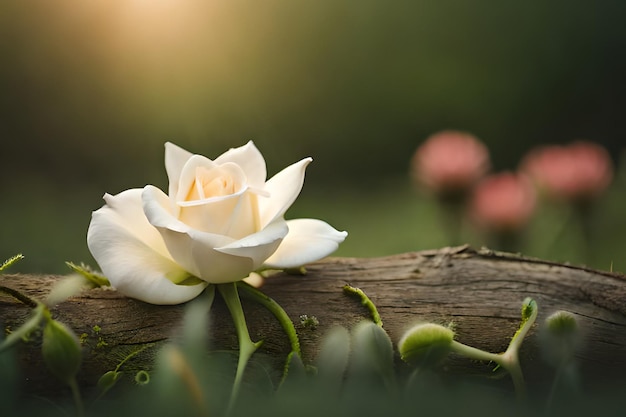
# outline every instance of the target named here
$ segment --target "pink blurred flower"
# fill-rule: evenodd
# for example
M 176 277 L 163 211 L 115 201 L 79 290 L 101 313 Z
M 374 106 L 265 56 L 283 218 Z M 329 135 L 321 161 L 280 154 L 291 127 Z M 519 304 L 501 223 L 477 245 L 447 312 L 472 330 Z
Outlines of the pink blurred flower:
M 416 150 L 411 163 L 411 174 L 413 179 L 438 194 L 446 194 L 466 191 L 474 186 L 476 182 L 486 174 L 490 166 L 488 150 L 484 144 L 471 134 L 452 130 L 445 130 L 432 135 Z
M 553 197 L 576 202 L 592 200 L 606 190 L 613 177 L 613 168 L 610 156 L 604 147 L 587 141 L 578 141 L 566 146 L 559 146 L 555 145 L 540 147 L 530 151 L 522 161 L 520 169 L 528 174 L 536 183 L 542 191 Z
M 484 178 L 475 188 L 470 207 L 471 216 L 481 226 L 494 232 L 515 232 L 524 227 L 535 210 L 536 202 L 536 197 L 534 189 L 528 178 L 522 175 L 509 172 L 504 172 Z

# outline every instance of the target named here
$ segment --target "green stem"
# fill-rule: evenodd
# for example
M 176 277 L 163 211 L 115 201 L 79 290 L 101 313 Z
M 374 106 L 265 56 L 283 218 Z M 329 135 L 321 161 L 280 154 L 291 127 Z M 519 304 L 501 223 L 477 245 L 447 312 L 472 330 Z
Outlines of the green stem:
M 76 412 L 78 417 L 82 417 L 85 415 L 84 408 L 78 385 L 75 378 L 72 378 L 68 383 L 72 392 L 73 398 L 76 408 Z
M 9 334 L 4 340 L 0 341 L 0 353 L 12 346 L 23 338 L 27 336 L 30 332 L 39 327 L 42 321 L 49 313 L 47 307 L 40 302 L 35 308 L 30 319 L 17 329 Z
M 239 357 L 236 374 L 228 406 L 227 415 L 232 411 L 240 389 L 243 376 L 245 369 L 250 358 L 262 343 L 262 341 L 255 343 L 250 338 L 243 310 L 237 289 L 236 283 L 218 284 L 217 287 L 229 310 L 237 332 L 239 344 Z
M 505 353 L 512 352 L 517 353 L 526 335 L 534 323 L 536 319 L 538 311 L 537 305 L 535 301 L 527 297 L 523 304 L 522 311 L 522 322 L 520 327 L 516 333 L 513 337 Z M 530 314 L 527 313 L 528 309 L 530 309 Z
M 287 336 L 290 342 L 292 352 L 300 356 L 301 356 L 301 350 L 298 336 L 294 324 L 285 311 L 277 302 L 260 291 L 246 283 L 242 281 L 237 283 L 238 289 L 243 290 L 242 295 L 260 304 L 267 309 L 274 315 L 281 325 Z
M 531 299 L 525 299 L 522 310 L 522 323 L 519 329 L 513 337 L 506 351 L 501 354 L 496 354 L 484 351 L 461 343 L 456 341 L 452 341 L 451 347 L 453 351 L 471 359 L 494 362 L 506 370 L 511 376 L 518 400 L 525 399 L 526 393 L 524 379 L 519 360 L 519 349 L 526 335 L 536 320 L 538 310 L 535 301 Z
M 555 377 L 550 390 L 546 403 L 546 414 L 551 414 L 552 409 L 555 397 L 556 397 L 557 388 L 560 384 L 561 378 L 563 371 L 563 367 L 561 364 L 556 371 Z
M 511 377 L 514 387 L 516 394 L 516 396 L 519 401 L 523 400 L 526 396 L 526 391 L 524 379 L 521 367 L 519 363 L 519 358 L 517 352 L 511 353 L 507 350 L 508 351 L 501 355 L 502 359 L 499 364 L 508 371 Z
M 479 349 L 475 348 L 453 340 L 451 346 L 451 350 L 468 358 L 480 361 L 495 362 L 500 365 L 501 359 L 501 355 L 492 353 Z
M 579 224 L 582 236 L 580 244 L 581 245 L 582 257 L 581 261 L 586 264 L 590 263 L 594 260 L 592 255 L 593 241 L 593 207 L 591 202 L 581 202 L 574 205 L 574 214 Z
M 438 196 L 437 201 L 441 227 L 446 235 L 447 240 L 446 244 L 453 246 L 460 245 L 462 242 L 461 238 L 462 234 L 462 228 L 465 208 L 468 197 L 467 191 L 457 191 Z
M 148 343 L 144 345 L 143 345 L 139 348 L 135 350 L 130 353 L 125 357 L 118 364 L 114 370 L 114 372 L 119 372 L 119 370 L 123 364 L 145 350 L 155 345 L 155 343 Z
M 30 307 L 34 308 L 38 306 L 38 302 L 37 301 L 18 291 L 8 287 L 0 286 L 0 291 L 13 297 L 24 304 Z
M 557 224 L 552 233 L 546 237 L 544 232 L 542 235 L 542 239 L 540 243 L 538 242 L 534 247 L 539 256 L 547 258 L 554 256 L 554 252 L 562 243 L 566 236 L 565 236 L 571 224 L 574 220 L 572 210 L 567 209 L 564 214 L 560 216 L 561 222 Z
M 519 350 L 524 339 L 530 329 L 535 322 L 538 312 L 537 303 L 528 297 L 524 302 L 522 308 L 522 322 L 520 328 L 513 337 L 506 351 L 501 355 L 502 359 L 501 366 L 509 372 L 512 378 L 515 388 L 517 394 L 518 400 L 524 399 L 526 395 L 526 391 L 523 374 L 519 362 Z
M 361 300 L 361 304 L 367 308 L 370 313 L 372 319 L 374 323 L 380 327 L 383 327 L 383 323 L 379 313 L 375 305 L 367 295 L 360 289 L 352 286 L 346 283 L 343 288 L 344 293 L 355 296 Z
M 484 351 L 461 343 L 453 340 L 451 347 L 453 351 L 466 357 L 472 359 L 482 361 L 494 362 L 506 370 L 511 376 L 515 390 L 518 399 L 523 399 L 525 396 L 524 380 L 522 372 L 517 359 L 517 354 L 508 351 L 502 354 L 496 354 Z
M 239 289 L 243 290 L 242 295 L 260 304 L 270 311 L 274 315 L 281 325 L 290 342 L 291 347 L 291 351 L 287 356 L 283 371 L 283 375 L 280 383 L 284 382 L 288 374 L 291 361 L 294 355 L 301 357 L 301 349 L 299 339 L 294 324 L 285 311 L 277 302 L 252 286 L 240 280 L 237 284 Z
M 18 261 L 24 259 L 24 257 L 22 254 L 18 254 L 3 262 L 0 266 L 0 271 L 2 271 L 6 269 Z

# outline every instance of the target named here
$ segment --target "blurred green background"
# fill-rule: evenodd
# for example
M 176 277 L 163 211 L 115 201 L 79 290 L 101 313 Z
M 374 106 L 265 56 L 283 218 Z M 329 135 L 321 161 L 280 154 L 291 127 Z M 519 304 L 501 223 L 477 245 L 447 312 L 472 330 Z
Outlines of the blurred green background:
M 581 137 L 606 145 L 618 164 L 626 131 L 623 118 L 626 107 L 626 2 L 621 0 L 585 1 L 485 1 L 263 0 L 118 0 L 1 1 L 0 7 L 0 259 L 22 251 L 27 258 L 12 269 L 24 272 L 67 272 L 64 260 L 94 264 L 84 241 L 91 212 L 102 205 L 101 195 L 150 184 L 166 188 L 162 143 L 169 140 L 196 153 L 212 157 L 252 139 L 266 157 L 270 175 L 305 156 L 313 156 L 303 193 L 286 217 L 318 217 L 351 234 L 336 254 L 343 256 L 373 256 L 438 247 L 448 244 L 439 224 L 435 205 L 411 186 L 406 173 L 412 152 L 429 134 L 448 127 L 473 132 L 489 146 L 495 170 L 514 169 L 523 153 L 539 143 L 564 143 Z M 626 270 L 626 202 L 623 177 L 617 178 L 598 210 L 592 256 L 583 260 L 599 268 Z M 531 255 L 582 263 L 577 231 L 558 207 L 543 207 L 531 224 L 523 251 Z M 466 227 L 463 240 L 479 247 L 485 239 Z

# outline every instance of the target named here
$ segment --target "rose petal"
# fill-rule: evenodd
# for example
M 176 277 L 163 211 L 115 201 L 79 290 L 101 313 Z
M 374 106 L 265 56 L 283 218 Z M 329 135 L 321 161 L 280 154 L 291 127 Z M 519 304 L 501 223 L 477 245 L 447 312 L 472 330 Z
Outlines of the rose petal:
M 246 174 L 248 184 L 254 187 L 263 187 L 267 177 L 266 164 L 262 155 L 251 140 L 246 145 L 236 148 L 232 148 L 215 159 L 214 162 L 219 165 L 223 164 L 227 162 L 232 162 L 240 166 Z
M 185 164 L 193 154 L 178 146 L 169 142 L 165 142 L 165 166 L 169 182 L 169 195 L 174 196 L 177 194 L 178 190 L 180 175 Z
M 271 223 L 276 219 L 283 216 L 287 210 L 293 203 L 301 191 L 304 181 L 305 170 L 309 163 L 312 162 L 312 158 L 306 158 L 287 167 L 275 175 L 266 184 L 264 189 L 270 193 L 270 198 L 259 197 L 259 207 L 261 227 L 262 228 Z
M 169 199 L 161 190 L 153 186 L 149 185 L 143 188 L 142 197 L 143 211 L 146 218 L 150 225 L 153 226 L 163 241 L 173 259 L 194 275 L 199 276 L 200 272 L 193 257 L 188 234 L 195 232 L 190 226 L 177 219 L 170 210 Z M 235 239 L 220 235 L 205 233 L 208 236 L 213 239 L 211 243 L 215 246 L 223 246 L 233 242 Z
M 244 278 L 243 282 L 244 281 L 248 284 L 256 288 L 257 288 L 261 287 L 265 280 L 263 276 L 258 273 L 252 272 L 248 277 Z
M 275 269 L 295 268 L 323 258 L 329 255 L 337 249 L 339 244 L 346 238 L 348 232 L 342 232 L 338 231 L 325 222 L 315 219 L 297 219 L 287 221 L 289 232 L 273 255 L 264 262 L 264 266 Z
M 88 247 L 105 275 L 116 289 L 127 296 L 155 304 L 178 304 L 194 298 L 206 287 L 206 283 L 190 286 L 173 284 L 172 280 L 181 281 L 189 274 L 171 259 L 157 230 L 148 223 L 141 207 L 141 189 L 131 189 L 114 196 L 105 195 L 106 205 L 93 213 L 87 236 Z
M 254 194 L 249 192 L 245 192 L 231 195 L 227 198 L 200 205 L 182 206 L 178 217 L 182 222 L 199 231 L 227 236 L 237 239 L 250 235 L 258 230 L 258 215 L 256 211 L 256 202 L 258 197 Z
M 281 219 L 269 225 L 261 231 L 222 247 L 217 248 L 214 250 L 224 253 L 236 256 L 252 258 L 253 262 L 253 269 L 259 268 L 269 256 L 274 253 L 288 233 L 289 229 L 286 222 Z
M 164 239 L 171 248 L 174 259 L 199 278 L 210 283 L 216 283 L 234 282 L 243 279 L 254 269 L 252 259 L 234 256 L 218 252 L 213 249 L 212 238 L 209 234 L 195 232 L 191 230 L 187 233 L 182 233 L 168 229 L 159 229 Z
M 213 161 L 201 155 L 192 155 L 184 165 L 180 173 L 177 190 L 175 194 L 168 195 L 176 202 L 187 201 L 187 197 L 195 187 L 196 183 L 197 168 L 203 168 L 210 171 L 218 166 Z
M 172 258 L 186 270 L 205 281 L 212 283 L 234 282 L 245 278 L 254 269 L 253 258 L 236 256 L 216 251 L 215 248 L 225 247 L 234 242 L 233 238 L 226 236 L 202 232 L 191 228 L 174 217 L 169 210 L 169 199 L 161 190 L 152 186 L 146 186 L 142 194 L 144 212 L 149 222 L 159 231 Z
M 181 232 L 186 232 L 190 227 L 179 221 L 171 212 L 172 207 L 169 204 L 169 198 L 163 191 L 152 185 L 146 185 L 141 192 L 141 199 L 143 212 L 149 224 L 154 227 L 166 227 Z
M 136 239 L 141 241 L 162 256 L 169 257 L 169 253 L 159 233 L 148 221 L 143 211 L 142 204 L 142 189 L 130 189 L 115 195 L 105 194 L 103 198 L 106 204 L 100 209 L 93 213 L 92 218 L 98 216 L 104 216 L 107 222 L 113 223 L 112 227 L 121 228 Z M 96 225 L 92 219 L 88 233 L 88 239 L 91 232 L 91 227 Z
M 172 208 L 172 215 L 190 227 L 205 232 L 225 235 L 238 239 L 258 231 L 260 222 L 258 212 L 257 195 L 248 188 L 245 174 L 240 167 L 230 162 L 208 169 L 204 167 L 195 167 L 196 176 L 184 201 L 177 201 L 177 208 Z M 192 158 L 187 166 L 191 166 L 198 159 Z M 185 167 L 183 176 L 186 176 L 187 167 Z

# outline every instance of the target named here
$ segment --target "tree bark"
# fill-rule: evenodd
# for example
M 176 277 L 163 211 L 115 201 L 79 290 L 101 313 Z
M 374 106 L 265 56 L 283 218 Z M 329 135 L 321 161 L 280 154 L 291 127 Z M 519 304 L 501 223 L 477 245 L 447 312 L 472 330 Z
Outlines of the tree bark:
M 341 289 L 346 283 L 362 289 L 378 308 L 386 330 L 395 344 L 407 328 L 417 322 L 453 323 L 457 341 L 495 353 L 504 351 L 519 325 L 521 303 L 527 296 L 535 299 L 540 310 L 537 322 L 524 342 L 521 351 L 521 364 L 527 380 L 540 383 L 549 379 L 553 372 L 542 359 L 538 329 L 548 315 L 558 310 L 570 311 L 577 319 L 585 340 L 577 354 L 579 368 L 586 382 L 591 384 L 625 380 L 626 369 L 626 277 L 622 274 L 592 270 L 587 268 L 463 246 L 369 259 L 355 258 L 332 258 L 307 266 L 307 275 L 297 276 L 280 273 L 268 279 L 261 290 L 280 304 L 295 323 L 300 339 L 305 364 L 313 361 L 322 337 L 332 326 L 341 325 L 349 328 L 358 322 L 370 318 L 367 309 L 356 299 L 345 294 Z M 183 318 L 184 306 L 157 306 L 126 298 L 112 289 L 102 288 L 88 290 L 52 308 L 53 316 L 68 325 L 84 339 L 84 358 L 79 378 L 83 386 L 92 387 L 104 372 L 114 369 L 125 356 L 138 347 L 155 344 L 124 364 L 124 370 L 148 368 L 158 346 L 175 336 Z M 252 340 L 264 340 L 259 355 L 273 359 L 278 373 L 290 348 L 286 337 L 275 318 L 261 306 L 243 299 Z M 24 387 L 28 391 L 47 394 L 59 386 L 43 365 L 37 337 L 33 341 L 22 343 L 16 351 Z M 210 337 L 213 348 L 237 350 L 237 338 L 227 309 L 217 295 L 211 313 Z M 18 275 L 0 275 L 0 284 L 41 300 L 60 276 Z M 0 294 L 0 321 L 6 329 L 15 329 L 28 318 L 31 308 L 8 296 Z M 490 375 L 493 365 L 453 357 L 447 364 L 446 371 Z M 301 323 L 301 315 L 314 316 L 320 323 L 316 326 L 307 326 Z

